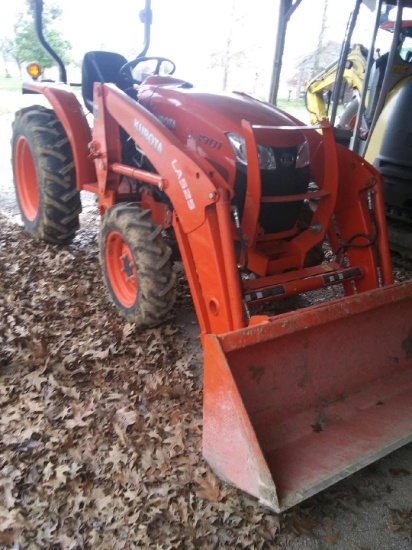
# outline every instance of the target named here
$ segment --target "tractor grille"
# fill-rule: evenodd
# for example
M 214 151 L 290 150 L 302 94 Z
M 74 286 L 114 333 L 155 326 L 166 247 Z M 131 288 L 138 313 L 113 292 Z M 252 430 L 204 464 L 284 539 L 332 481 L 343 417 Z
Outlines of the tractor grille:
M 308 189 L 310 178 L 310 171 L 309 166 L 297 169 L 295 165 L 296 161 L 296 147 L 291 148 L 273 148 L 277 166 L 276 170 L 260 170 L 261 180 L 262 197 L 288 196 L 305 193 Z M 265 233 L 273 233 L 287 231 L 294 227 L 303 202 L 303 200 L 281 203 L 261 203 L 259 222 Z M 236 163 L 236 177 L 234 189 L 235 193 L 234 203 L 237 207 L 241 218 L 243 214 L 247 185 L 246 166 L 240 163 Z

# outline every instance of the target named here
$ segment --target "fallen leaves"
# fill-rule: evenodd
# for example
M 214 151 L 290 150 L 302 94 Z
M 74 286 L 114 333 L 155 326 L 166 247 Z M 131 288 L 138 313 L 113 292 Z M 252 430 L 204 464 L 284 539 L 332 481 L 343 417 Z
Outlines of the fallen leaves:
M 391 510 L 391 522 L 389 525 L 389 529 L 393 532 L 395 532 L 403 538 L 412 541 L 412 508 L 408 508 L 406 509 L 395 509 Z
M 323 505 L 321 499 L 313 499 L 280 517 L 262 507 L 257 500 L 221 482 L 202 459 L 202 358 L 200 346 L 188 341 L 184 331 L 170 324 L 144 331 L 118 317 L 103 287 L 95 237 L 97 220 L 89 219 L 90 227 L 83 228 L 73 245 L 61 249 L 32 241 L 21 229 L 0 217 L 0 407 L 0 547 L 64 550 L 95 549 L 110 550 L 144 548 L 164 549 L 243 548 L 282 550 L 289 545 L 285 534 L 315 538 L 331 547 L 340 541 L 334 522 L 323 510 L 343 509 L 355 514 L 360 511 L 364 497 L 359 493 L 346 494 L 329 492 L 331 498 Z M 408 537 L 410 532 L 409 511 L 393 511 L 391 530 L 399 536 Z M 178 282 L 178 306 L 181 312 L 194 311 L 185 278 L 181 273 Z M 410 473 L 400 468 L 391 472 L 394 477 L 406 476 Z
M 338 540 L 339 538 L 338 534 L 335 533 L 334 528 L 334 521 L 333 519 L 329 517 L 325 517 L 323 522 L 323 526 L 325 530 L 325 535 L 324 539 L 328 546 L 334 545 Z
M 390 468 L 389 471 L 390 474 L 395 477 L 401 477 L 408 476 L 412 473 L 410 471 L 404 468 Z
M 59 248 L 32 241 L 23 230 L 1 218 L 0 313 L 3 322 L 0 328 L 0 404 L 2 408 L 0 419 L 0 545 L 27 548 L 79 549 L 84 548 L 114 549 L 145 548 L 217 548 L 224 544 L 239 548 L 271 548 L 279 529 L 277 517 L 260 507 L 257 501 L 221 483 L 203 461 L 201 445 L 202 423 L 202 387 L 200 346 L 187 345 L 184 334 L 171 324 L 144 331 L 122 320 L 109 302 L 103 285 L 95 241 L 84 228 L 77 241 L 69 247 Z M 186 283 L 179 280 L 179 306 L 193 310 Z M 238 514 L 247 507 L 251 510 L 242 517 Z
M 217 502 L 222 499 L 220 488 L 220 484 L 218 479 L 213 473 L 208 471 L 205 477 L 196 476 L 195 481 L 202 487 L 196 492 L 200 498 L 206 499 L 212 502 Z

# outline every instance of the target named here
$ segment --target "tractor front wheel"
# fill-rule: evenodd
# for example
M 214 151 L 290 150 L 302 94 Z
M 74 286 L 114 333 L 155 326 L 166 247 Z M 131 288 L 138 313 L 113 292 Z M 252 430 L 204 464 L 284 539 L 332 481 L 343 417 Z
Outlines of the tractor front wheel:
M 171 252 L 162 235 L 162 228 L 152 221 L 149 210 L 143 211 L 135 204 L 118 204 L 108 209 L 102 220 L 100 235 L 100 258 L 105 282 L 111 298 L 121 315 L 139 326 L 156 326 L 164 321 L 175 301 L 175 276 L 170 259 Z
M 41 106 L 33 106 L 17 112 L 13 125 L 12 146 L 14 181 L 18 204 L 26 230 L 35 237 L 54 244 L 67 244 L 71 242 L 79 225 L 79 214 L 81 210 L 80 194 L 76 188 L 76 179 L 73 158 L 69 140 L 59 120 L 54 112 Z

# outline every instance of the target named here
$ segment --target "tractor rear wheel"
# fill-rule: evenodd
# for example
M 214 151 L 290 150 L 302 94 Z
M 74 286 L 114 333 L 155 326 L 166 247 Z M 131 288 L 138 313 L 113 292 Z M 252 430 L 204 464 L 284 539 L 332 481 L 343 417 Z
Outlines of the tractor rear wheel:
M 170 259 L 172 252 L 162 236 L 162 228 L 152 221 L 149 210 L 142 211 L 136 204 L 118 204 L 108 209 L 103 217 L 100 233 L 100 258 L 105 282 L 111 298 L 121 315 L 139 326 L 156 326 L 164 321 L 175 301 L 175 276 Z
M 80 194 L 76 187 L 76 178 L 72 153 L 68 137 L 54 111 L 40 106 L 33 106 L 17 112 L 13 125 L 12 146 L 14 181 L 17 199 L 25 228 L 34 237 L 55 244 L 67 244 L 71 242 L 79 225 L 79 214 L 81 210 Z

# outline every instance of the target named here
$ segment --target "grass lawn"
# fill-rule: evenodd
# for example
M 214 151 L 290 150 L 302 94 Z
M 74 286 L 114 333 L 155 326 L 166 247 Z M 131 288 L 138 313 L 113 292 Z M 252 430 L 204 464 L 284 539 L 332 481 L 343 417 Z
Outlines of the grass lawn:
M 304 100 L 289 100 L 285 98 L 278 98 L 277 102 L 277 106 L 281 109 L 285 111 L 305 123 L 309 123 L 310 115 L 305 105 Z
M 20 78 L 11 77 L 9 78 L 2 76 L 0 76 L 0 90 L 13 91 L 21 91 L 21 88 L 22 82 Z

